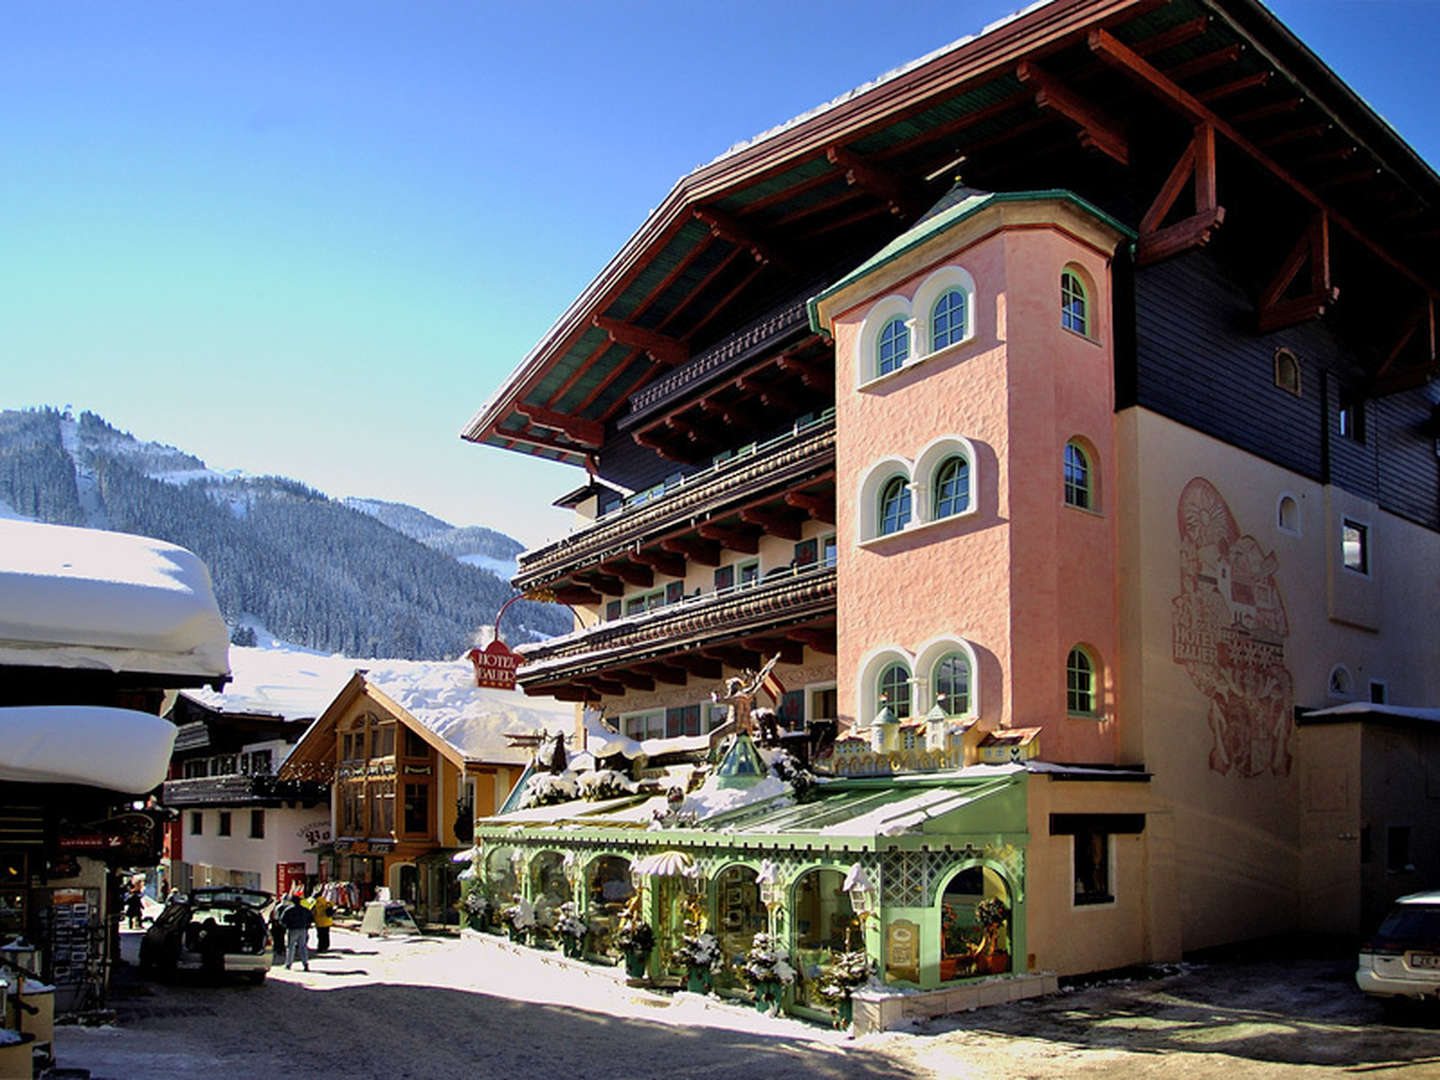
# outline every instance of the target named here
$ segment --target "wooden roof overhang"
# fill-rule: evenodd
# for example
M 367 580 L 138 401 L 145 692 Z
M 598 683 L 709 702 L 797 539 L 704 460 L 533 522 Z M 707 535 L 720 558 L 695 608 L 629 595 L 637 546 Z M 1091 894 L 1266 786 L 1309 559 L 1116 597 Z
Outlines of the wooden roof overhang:
M 731 550 L 754 553 L 762 533 L 799 540 L 799 527 L 807 517 L 834 524 L 835 430 L 833 416 L 825 416 L 796 432 L 687 478 L 676 487 L 549 545 L 521 556 L 513 585 L 524 592 L 546 589 L 567 603 L 599 604 L 604 596 L 622 596 L 626 585 L 650 588 L 656 574 L 683 578 L 687 559 L 717 567 L 722 544 Z
M 799 573 L 773 577 L 750 587 L 700 597 L 629 619 L 598 624 L 585 633 L 527 647 L 516 681 L 524 693 L 571 701 L 595 700 L 604 695 L 622 695 L 629 690 L 650 691 L 659 683 L 684 686 L 690 677 L 718 682 L 726 665 L 737 669 L 761 667 L 765 658 L 779 653 L 783 663 L 801 664 L 805 647 L 831 656 L 836 652 L 835 568 L 818 566 Z
M 979 35 L 961 41 L 729 151 L 683 178 L 462 431 L 466 439 L 577 464 L 589 461 L 637 391 L 681 366 L 734 324 L 769 306 L 790 287 L 863 257 L 909 225 L 961 170 L 968 185 L 994 190 L 1069 187 L 1141 230 L 1141 258 L 1166 258 L 1229 232 L 1243 237 L 1259 258 L 1255 292 L 1264 330 L 1322 313 L 1338 267 L 1372 338 L 1378 321 L 1387 339 L 1370 362 L 1378 390 L 1426 376 L 1433 362 L 1436 296 L 1440 275 L 1440 178 L 1404 141 L 1256 0 L 1057 0 Z

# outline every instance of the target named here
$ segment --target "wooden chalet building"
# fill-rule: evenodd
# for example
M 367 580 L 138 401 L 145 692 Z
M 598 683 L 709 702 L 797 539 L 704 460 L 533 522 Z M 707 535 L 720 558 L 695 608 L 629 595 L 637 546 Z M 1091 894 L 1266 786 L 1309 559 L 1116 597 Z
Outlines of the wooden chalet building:
M 983 892 L 1008 904 L 1013 973 L 1095 970 L 1293 928 L 1356 931 L 1389 896 L 1437 881 L 1418 857 L 1378 880 L 1385 842 L 1436 851 L 1440 822 L 1423 788 L 1370 822 L 1359 783 L 1384 784 L 1386 754 L 1436 753 L 1435 740 L 1397 743 L 1336 791 L 1333 725 L 1296 725 L 1295 713 L 1355 700 L 1422 708 L 1440 702 L 1440 609 L 1431 601 L 1440 551 L 1440 394 L 1435 386 L 1440 178 L 1380 117 L 1256 0 L 1054 0 L 906 66 L 723 154 L 680 181 L 463 430 L 472 442 L 576 465 L 589 479 L 559 501 L 579 515 L 571 536 L 521 556 L 515 587 L 572 604 L 582 613 L 573 634 L 522 649 L 522 688 L 599 707 L 624 736 L 662 740 L 705 733 L 719 681 L 778 653 L 776 702 L 789 726 L 839 720 L 834 782 L 820 785 L 827 813 L 741 816 L 668 834 L 585 815 L 501 816 L 478 831 L 512 868 L 567 852 L 583 900 L 589 865 L 673 845 L 695 854 L 717 926 L 729 918 L 724 882 L 778 866 L 779 925 L 814 977 L 837 942 L 809 940 L 815 898 L 835 896 L 846 865 L 860 864 L 876 892 L 869 946 L 887 981 L 929 988 L 947 982 L 944 922 Z M 1006 776 L 1006 794 L 929 812 L 936 788 L 974 792 Z M 891 821 L 874 808 L 887 797 L 910 808 Z

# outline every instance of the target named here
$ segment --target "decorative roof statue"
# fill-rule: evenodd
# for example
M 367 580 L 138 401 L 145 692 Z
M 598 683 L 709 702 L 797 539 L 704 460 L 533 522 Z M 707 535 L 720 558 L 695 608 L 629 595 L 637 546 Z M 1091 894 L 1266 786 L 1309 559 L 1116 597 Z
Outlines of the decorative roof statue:
M 712 702 L 729 704 L 727 725 L 733 722 L 735 734 L 750 734 L 753 730 L 751 714 L 754 701 L 768 676 L 780 659 L 780 654 L 776 653 L 757 674 L 745 668 L 739 676 L 733 676 L 725 681 L 725 696 L 712 692 Z

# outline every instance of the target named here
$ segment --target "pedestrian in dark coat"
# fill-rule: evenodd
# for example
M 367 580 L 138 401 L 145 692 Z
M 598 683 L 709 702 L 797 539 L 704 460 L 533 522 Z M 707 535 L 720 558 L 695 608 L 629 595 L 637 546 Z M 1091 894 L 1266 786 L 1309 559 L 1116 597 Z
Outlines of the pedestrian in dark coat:
M 311 911 L 298 901 L 298 898 L 292 898 L 281 908 L 280 919 L 286 930 L 286 969 L 291 969 L 298 953 L 305 971 L 309 971 L 308 931 L 314 920 Z

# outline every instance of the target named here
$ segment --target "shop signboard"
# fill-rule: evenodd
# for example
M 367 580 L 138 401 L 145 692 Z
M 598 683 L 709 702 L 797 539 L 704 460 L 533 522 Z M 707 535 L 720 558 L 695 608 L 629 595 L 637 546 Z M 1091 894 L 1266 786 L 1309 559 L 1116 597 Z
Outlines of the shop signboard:
M 297 886 L 303 888 L 305 884 L 306 874 L 306 865 L 303 861 L 276 863 L 277 896 L 288 896 Z
M 516 670 L 519 658 L 505 643 L 497 638 L 483 649 L 471 649 L 467 655 L 475 668 L 477 687 L 514 690 L 516 685 Z
M 60 852 L 101 859 L 112 865 L 153 865 L 158 862 L 160 833 L 153 815 L 142 811 L 122 814 L 80 826 L 62 825 L 56 846 Z

